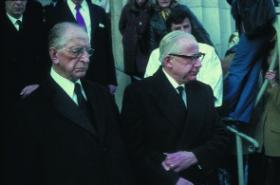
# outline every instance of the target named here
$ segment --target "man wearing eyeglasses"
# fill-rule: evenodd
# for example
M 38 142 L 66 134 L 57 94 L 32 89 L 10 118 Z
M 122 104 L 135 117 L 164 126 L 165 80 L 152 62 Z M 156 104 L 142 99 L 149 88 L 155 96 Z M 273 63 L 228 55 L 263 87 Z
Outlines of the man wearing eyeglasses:
M 85 29 L 90 39 L 91 47 L 95 50 L 94 54 L 90 58 L 91 62 L 87 73 L 86 78 L 91 81 L 97 82 L 107 87 L 112 94 L 116 91 L 117 84 L 113 54 L 110 31 L 110 26 L 109 22 L 106 17 L 106 14 L 104 9 L 94 4 L 89 0 L 62 0 L 57 2 L 55 7 L 49 11 L 52 12 L 46 12 L 47 25 L 51 26 L 57 23 L 66 21 L 76 23 Z
M 22 0 L 6 0 L 1 2 L 1 7 L 2 11 L 0 11 L 1 36 L 0 49 L 1 47 L 2 80 L 4 84 L 2 88 L 4 92 L 5 111 L 10 112 L 14 105 L 28 94 L 38 87 L 38 84 L 45 75 L 47 64 L 44 53 L 44 41 L 45 36 L 43 26 L 42 17 L 39 16 L 39 12 L 42 10 L 40 4 L 32 1 Z
M 122 124 L 122 133 L 127 145 L 130 159 L 136 174 L 138 183 L 148 185 L 207 185 L 218 184 L 215 174 L 215 170 L 225 155 L 230 141 L 225 127 L 220 120 L 214 106 L 213 95 L 211 87 L 196 80 L 197 75 L 201 66 L 201 61 L 204 54 L 199 52 L 198 44 L 195 39 L 191 34 L 181 31 L 174 31 L 169 33 L 161 40 L 159 49 L 160 55 L 161 66 L 154 75 L 136 83 L 129 85 L 125 91 L 121 116 Z
M 208 44 L 202 43 L 198 43 L 199 47 L 199 51 L 205 54 L 202 62 L 200 70 L 197 76 L 197 80 L 210 85 L 213 91 L 215 100 L 215 107 L 219 107 L 222 105 L 223 93 L 223 79 L 221 63 L 219 58 L 216 53 L 214 48 Z M 167 18 L 166 22 L 168 30 L 172 31 L 176 30 L 180 30 L 189 33 L 195 32 L 199 31 L 192 27 L 193 22 L 192 18 L 191 13 L 180 7 L 176 7 L 171 10 L 171 15 Z M 150 56 L 145 72 L 145 77 L 151 76 L 157 71 L 161 64 L 159 60 L 159 48 L 153 50 Z
M 89 82 L 84 79 L 89 66 L 89 57 L 93 54 L 87 33 L 79 26 L 73 23 L 65 23 L 55 24 L 51 30 L 49 36 L 49 53 L 52 65 L 48 79 L 43 83 L 36 90 L 23 100 L 16 110 L 14 118 L 10 118 L 11 121 L 6 125 L 5 129 L 5 184 L 9 184 L 66 185 L 133 185 L 127 163 L 119 131 L 118 114 L 117 108 L 110 93 L 105 88 L 98 84 Z

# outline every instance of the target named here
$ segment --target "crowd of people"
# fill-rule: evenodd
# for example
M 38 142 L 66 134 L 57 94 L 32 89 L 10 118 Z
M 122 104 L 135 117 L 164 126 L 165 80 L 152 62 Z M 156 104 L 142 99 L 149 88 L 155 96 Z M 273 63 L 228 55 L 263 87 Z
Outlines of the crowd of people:
M 279 5 L 277 0 L 260 0 L 266 8 L 272 6 L 273 11 L 264 15 L 266 19 L 257 32 L 251 33 L 247 24 L 248 8 L 256 5 L 258 1 L 226 0 L 231 7 L 233 17 L 236 23 L 237 42 L 226 52 L 232 56 L 226 65 L 219 57 L 207 31 L 189 7 L 181 4 L 174 0 L 128 0 L 120 12 L 119 29 L 122 37 L 124 72 L 131 77 L 131 83 L 125 89 L 121 111 L 115 104 L 114 95 L 117 84 L 112 47 L 110 18 L 103 8 L 95 4 L 90 0 L 53 0 L 46 6 L 35 0 L 3 0 L 1 4 L 0 14 L 2 59 L 4 66 L 4 149 L 4 185 L 30 184 L 51 185 L 231 185 L 237 184 L 236 168 L 231 165 L 234 146 L 233 134 L 226 129 L 227 124 L 240 129 L 247 127 L 254 128 L 254 135 L 260 144 L 259 152 L 262 159 L 254 160 L 254 165 L 249 164 L 248 185 L 273 185 L 280 184 L 279 172 L 280 168 L 280 92 L 279 19 L 277 24 L 277 13 L 273 8 Z M 260 84 L 264 79 L 269 82 L 261 103 L 255 108 L 257 94 Z M 231 173 L 228 182 L 222 180 L 220 168 Z

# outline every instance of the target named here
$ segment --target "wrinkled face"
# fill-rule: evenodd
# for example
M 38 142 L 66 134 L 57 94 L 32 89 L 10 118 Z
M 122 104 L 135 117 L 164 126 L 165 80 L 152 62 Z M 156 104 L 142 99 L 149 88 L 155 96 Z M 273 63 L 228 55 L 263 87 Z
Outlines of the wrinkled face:
M 6 12 L 10 15 L 15 18 L 20 18 L 23 14 L 25 11 L 26 6 L 27 2 L 27 0 L 6 0 L 5 2 L 5 6 Z
M 137 5 L 139 6 L 143 6 L 146 2 L 148 0 L 136 0 Z
M 171 54 L 165 58 L 165 66 L 168 70 L 172 77 L 180 84 L 185 83 L 192 80 L 195 80 L 201 66 L 201 57 L 193 57 L 200 55 L 197 43 L 187 43 L 190 41 L 186 40 L 182 39 L 183 40 L 178 41 L 178 46 L 183 48 L 179 50 L 182 51 L 176 56 L 171 55 Z
M 168 8 L 170 6 L 171 2 L 171 0 L 157 0 L 158 4 L 161 8 Z
M 88 68 L 90 59 L 89 61 L 90 56 L 92 53 L 92 49 L 90 48 L 90 44 L 88 40 L 89 39 L 81 38 L 71 38 L 63 48 L 58 50 L 54 49 L 55 48 L 50 49 L 50 56 L 51 56 L 54 68 L 56 71 L 58 73 L 65 78 L 74 81 L 81 78 L 85 76 Z
M 176 24 L 172 23 L 171 25 L 171 29 L 172 31 L 179 30 L 186 32 L 191 34 L 192 30 L 191 24 L 189 19 L 187 18 L 185 18 L 182 23 Z

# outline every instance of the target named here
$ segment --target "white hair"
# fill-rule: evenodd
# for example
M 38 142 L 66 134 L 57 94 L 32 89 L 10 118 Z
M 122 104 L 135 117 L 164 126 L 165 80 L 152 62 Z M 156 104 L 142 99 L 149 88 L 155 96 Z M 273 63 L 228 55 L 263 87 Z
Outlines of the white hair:
M 186 42 L 186 44 L 192 44 L 195 42 L 196 44 L 196 39 L 189 33 L 183 32 L 185 31 L 181 31 L 175 30 L 177 31 L 173 31 L 165 35 L 162 39 L 160 43 L 159 49 L 160 53 L 159 59 L 161 62 L 162 63 L 165 57 L 172 53 L 175 54 L 180 54 L 182 49 L 182 44 L 179 43 L 180 40 L 185 40 Z
M 73 37 L 86 39 L 89 40 L 88 36 L 86 32 L 83 28 L 78 25 L 74 23 L 66 22 L 61 22 L 63 23 L 59 23 L 53 26 L 54 27 L 50 30 L 48 38 L 48 44 L 49 48 L 54 48 L 59 49 L 63 47 L 69 40 L 73 39 Z

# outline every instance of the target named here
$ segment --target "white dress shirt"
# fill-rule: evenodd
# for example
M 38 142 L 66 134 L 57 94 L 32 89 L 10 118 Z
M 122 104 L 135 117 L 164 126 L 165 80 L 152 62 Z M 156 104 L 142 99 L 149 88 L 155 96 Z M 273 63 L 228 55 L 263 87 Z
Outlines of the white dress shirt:
M 81 4 L 79 5 L 81 5 L 80 12 L 85 22 L 87 31 L 89 38 L 90 40 L 91 38 L 91 21 L 90 16 L 89 7 L 86 1 L 87 0 L 83 0 Z M 75 10 L 76 4 L 71 0 L 67 0 L 67 4 L 71 11 L 74 17 L 76 18 L 76 8 Z
M 56 72 L 52 67 L 50 73 L 50 74 L 52 78 L 64 91 L 75 103 L 77 106 L 78 104 L 77 97 L 74 91 L 75 84 L 76 83 L 78 83 L 80 84 L 83 97 L 87 100 L 87 98 L 85 92 L 83 88 L 80 80 L 78 80 L 75 83 L 61 76 L 61 75 Z
M 18 32 L 19 30 L 19 26 L 17 22 L 19 19 L 22 23 L 23 18 L 21 15 L 21 17 L 17 19 L 11 16 L 7 13 L 6 14 L 7 16 L 13 25 L 16 29 Z
M 181 97 L 183 100 L 185 105 L 187 106 L 187 99 L 185 85 L 183 84 L 178 84 L 167 72 L 163 69 L 162 68 L 163 73 L 164 73 L 168 80 L 171 84 L 178 94 L 179 94 L 179 92 L 177 88 L 181 86 L 182 87 L 185 89 L 182 93 L 182 97 Z

